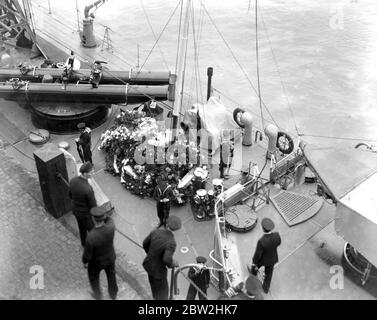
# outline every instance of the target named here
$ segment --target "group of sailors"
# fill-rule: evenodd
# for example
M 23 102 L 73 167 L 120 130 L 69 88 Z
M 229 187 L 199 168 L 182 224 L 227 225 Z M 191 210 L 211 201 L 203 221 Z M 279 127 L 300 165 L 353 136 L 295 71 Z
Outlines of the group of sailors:
M 116 299 L 118 290 L 115 272 L 115 262 L 116 256 L 113 243 L 115 230 L 115 225 L 113 220 L 107 213 L 105 208 L 98 206 L 94 195 L 94 191 L 88 181 L 93 175 L 93 165 L 91 149 L 91 130 L 83 123 L 79 123 L 80 136 L 76 141 L 80 157 L 83 162 L 79 175 L 71 179 L 69 187 L 69 195 L 72 201 L 72 211 L 77 221 L 81 242 L 84 249 L 82 261 L 87 269 L 93 297 L 98 300 L 103 298 L 99 283 L 100 271 L 105 270 L 109 286 L 108 291 L 111 299 Z M 178 261 L 173 258 L 177 244 L 173 233 L 180 229 L 182 224 L 179 217 L 170 215 L 170 204 L 174 196 L 173 192 L 166 175 L 159 176 L 153 195 L 157 205 L 157 214 L 159 221 L 157 228 L 151 231 L 144 240 L 142 246 L 146 254 L 143 264 L 148 276 L 153 298 L 159 300 L 168 300 L 169 290 L 167 276 L 168 268 L 179 267 Z M 274 225 L 271 219 L 265 218 L 261 223 L 264 234 L 257 244 L 252 263 L 249 267 L 250 277 L 245 281 L 234 287 L 229 288 L 220 298 L 227 298 L 242 295 L 249 299 L 259 297 L 256 292 L 255 280 L 258 271 L 263 265 L 264 269 L 264 281 L 262 286 L 265 293 L 269 291 L 274 266 L 278 260 L 277 249 L 281 242 L 281 238 L 277 232 L 272 232 Z M 195 266 L 190 267 L 188 277 L 191 281 L 186 298 L 193 301 L 198 293 L 199 299 L 203 300 L 207 299 L 207 292 L 210 282 L 210 268 L 206 266 L 207 258 L 198 255 Z M 226 147 L 233 153 L 232 140 L 228 138 Z M 228 166 L 229 162 L 222 161 L 220 165 L 220 171 Z M 228 294 L 233 291 L 237 294 Z

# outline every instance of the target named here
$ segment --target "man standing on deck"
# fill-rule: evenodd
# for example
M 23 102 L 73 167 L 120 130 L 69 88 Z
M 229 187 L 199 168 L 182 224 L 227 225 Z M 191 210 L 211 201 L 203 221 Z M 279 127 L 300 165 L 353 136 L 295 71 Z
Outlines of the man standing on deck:
M 210 280 L 210 273 L 208 269 L 205 264 L 207 260 L 204 256 L 197 256 L 196 261 L 199 267 L 190 267 L 188 274 L 189 279 L 193 281 L 198 288 L 207 296 L 207 290 L 209 286 Z M 186 300 L 195 300 L 197 292 L 200 300 L 207 300 L 207 298 L 200 292 L 196 289 L 191 282 L 187 294 Z
M 82 161 L 85 162 L 90 162 L 93 166 L 91 147 L 91 129 L 88 127 L 86 127 L 85 123 L 80 123 L 76 126 L 80 131 L 80 135 L 78 139 L 75 140 L 77 145 L 79 154 Z M 80 155 L 80 151 L 81 149 L 81 153 Z
M 80 175 L 75 177 L 71 179 L 69 189 L 69 196 L 72 202 L 72 214 L 76 217 L 79 228 L 81 243 L 84 247 L 86 238 L 87 232 L 93 228 L 93 222 L 90 215 L 90 209 L 97 206 L 97 205 L 93 189 L 87 180 L 92 177 L 93 170 L 93 166 L 90 162 L 85 162 L 80 168 Z
M 153 196 L 154 198 L 157 202 L 157 214 L 160 221 L 158 228 L 165 224 L 170 212 L 170 203 L 174 196 L 173 193 L 171 186 L 168 184 L 167 180 L 164 175 L 159 178 L 159 180 L 157 185 L 155 188 Z
M 260 267 L 264 265 L 265 271 L 265 276 L 264 281 L 262 286 L 265 293 L 268 293 L 272 277 L 274 266 L 278 261 L 278 256 L 277 247 L 281 244 L 281 240 L 280 236 L 278 232 L 271 232 L 274 228 L 274 224 L 272 220 L 268 218 L 264 218 L 261 223 L 264 234 L 258 241 L 256 249 L 253 258 L 251 269 L 248 270 L 255 275 Z
M 178 262 L 172 258 L 176 248 L 176 243 L 173 232 L 181 228 L 181 221 L 179 217 L 171 216 L 166 220 L 166 227 L 153 230 L 143 241 L 143 247 L 147 255 L 143 262 L 143 266 L 148 274 L 148 279 L 151 287 L 152 295 L 155 300 L 168 300 L 169 288 L 167 278 L 167 268 L 178 267 Z
M 90 212 L 92 216 L 94 224 L 94 228 L 89 232 L 86 239 L 84 251 L 82 259 L 84 266 L 88 268 L 88 274 L 91 287 L 93 291 L 92 295 L 95 299 L 100 300 L 103 298 L 100 286 L 100 273 L 103 269 L 105 270 L 108 282 L 108 291 L 111 299 L 115 301 L 118 290 L 116 279 L 115 264 L 116 256 L 113 243 L 115 230 L 115 226 L 112 218 L 107 216 L 105 208 L 101 207 L 93 207 Z
M 229 172 L 231 167 L 234 154 L 234 137 L 231 137 L 231 133 L 233 133 L 234 132 L 229 129 L 223 129 L 222 132 L 220 148 L 220 162 L 219 166 L 220 176 L 221 179 L 228 179 L 229 177 Z M 226 173 L 224 175 L 224 173 L 225 168 L 226 169 Z

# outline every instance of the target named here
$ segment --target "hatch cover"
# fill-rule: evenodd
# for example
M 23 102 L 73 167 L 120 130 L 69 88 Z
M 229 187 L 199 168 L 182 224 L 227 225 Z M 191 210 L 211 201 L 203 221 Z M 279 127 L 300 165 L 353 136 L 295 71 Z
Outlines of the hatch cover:
M 313 197 L 289 191 L 283 190 L 270 198 L 275 207 L 284 219 L 289 226 L 292 226 L 303 222 L 309 219 L 315 215 L 321 208 L 323 204 L 323 198 Z

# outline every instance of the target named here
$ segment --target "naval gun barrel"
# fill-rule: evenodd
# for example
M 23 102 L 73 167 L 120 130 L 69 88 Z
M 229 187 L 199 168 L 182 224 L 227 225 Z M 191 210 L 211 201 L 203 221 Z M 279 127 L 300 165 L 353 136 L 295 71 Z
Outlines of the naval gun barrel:
M 171 73 L 168 71 L 139 71 L 131 69 L 127 71 L 119 71 L 107 70 L 103 69 L 100 84 L 123 84 L 127 83 L 132 84 L 157 85 L 170 84 Z M 0 82 L 6 81 L 12 78 L 17 78 L 21 80 L 35 82 L 42 82 L 43 77 L 48 75 L 51 76 L 53 81 L 60 80 L 64 69 L 54 68 L 43 68 L 35 67 L 23 72 L 18 69 L 0 69 Z M 88 80 L 91 74 L 91 69 L 79 69 L 81 70 L 73 71 L 69 78 L 69 82 L 86 81 Z
M 48 83 L 6 82 L 0 84 L 0 97 L 6 100 L 34 102 L 84 102 L 110 104 L 115 104 L 129 102 L 145 102 L 152 98 L 156 100 L 170 100 L 172 97 L 171 90 L 168 85 L 156 86 L 128 85 L 104 85 L 94 88 L 89 84 L 72 84 Z

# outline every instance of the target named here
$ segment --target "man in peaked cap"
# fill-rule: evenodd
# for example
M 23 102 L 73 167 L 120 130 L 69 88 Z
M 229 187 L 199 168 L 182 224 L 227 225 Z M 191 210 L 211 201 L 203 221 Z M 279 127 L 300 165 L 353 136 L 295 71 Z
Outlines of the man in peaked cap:
M 93 165 L 89 162 L 85 162 L 80 168 L 80 175 L 75 177 L 71 179 L 69 187 L 69 196 L 71 200 L 72 206 L 72 212 L 76 219 L 78 224 L 81 242 L 84 247 L 87 233 L 93 228 L 93 222 L 90 215 L 90 209 L 97 206 L 97 205 L 93 189 L 87 180 L 92 176 L 93 169 Z
M 254 255 L 252 260 L 252 264 L 250 272 L 256 274 L 257 269 L 264 265 L 265 271 L 265 276 L 263 284 L 263 289 L 265 293 L 268 293 L 272 277 L 274 266 L 278 261 L 278 256 L 277 247 L 281 244 L 281 240 L 280 236 L 278 232 L 271 232 L 274 228 L 274 224 L 272 220 L 268 218 L 264 218 L 261 223 L 264 234 L 258 241 Z
M 96 299 L 101 299 L 103 298 L 100 286 L 100 273 L 103 269 L 105 270 L 108 282 L 108 291 L 111 299 L 115 300 L 117 295 L 118 289 L 116 279 L 115 264 L 116 256 L 113 243 L 115 230 L 115 226 L 112 218 L 107 216 L 105 207 L 93 207 L 90 211 L 94 223 L 94 227 L 88 234 L 85 244 L 82 260 L 84 264 L 88 269 L 88 275 L 90 284 L 93 291 L 92 295 Z
M 82 122 L 77 125 L 78 130 L 79 128 L 80 136 L 75 140 L 77 145 L 77 146 L 80 157 L 83 162 L 89 162 L 93 164 L 92 158 L 91 145 L 91 129 L 88 127 L 86 127 L 86 124 Z
M 207 290 L 209 286 L 210 280 L 210 273 L 208 269 L 205 264 L 207 260 L 204 256 L 198 256 L 196 259 L 198 266 L 190 267 L 188 274 L 189 279 L 191 279 L 196 286 L 207 296 Z M 187 294 L 186 300 L 195 300 L 197 292 L 200 300 L 207 300 L 207 298 L 201 293 L 195 287 L 191 282 Z
M 151 287 L 152 295 L 155 300 L 167 300 L 168 298 L 169 290 L 167 278 L 167 268 L 178 267 L 178 263 L 173 257 L 176 247 L 176 243 L 173 232 L 179 230 L 181 227 L 181 220 L 175 216 L 170 216 L 166 222 L 166 227 L 153 230 L 143 241 L 143 247 L 147 255 L 143 262 L 143 266 L 148 274 L 148 279 Z

